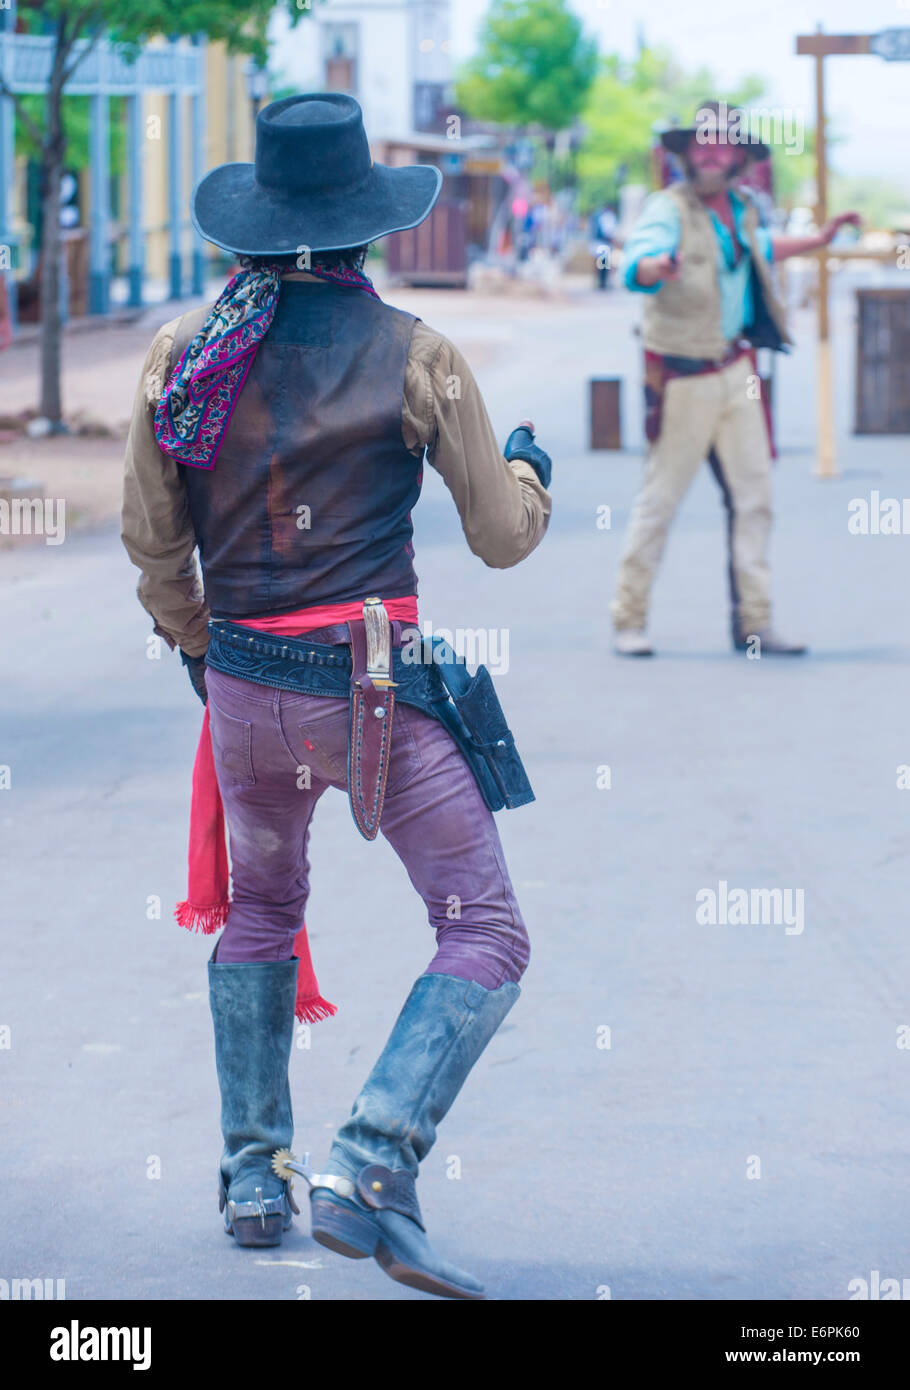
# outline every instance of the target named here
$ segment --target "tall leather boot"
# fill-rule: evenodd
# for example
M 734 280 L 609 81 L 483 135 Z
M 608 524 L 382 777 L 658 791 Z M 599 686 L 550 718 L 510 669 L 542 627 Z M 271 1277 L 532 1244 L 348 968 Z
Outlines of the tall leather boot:
M 242 1246 L 278 1246 L 297 1208 L 289 1185 L 272 1172 L 271 1155 L 277 1147 L 291 1145 L 293 1126 L 288 1070 L 293 1034 L 298 961 L 294 958 L 284 963 L 219 963 L 213 959 L 208 964 L 210 1004 L 214 1026 L 216 1067 L 221 1095 L 221 1118 L 224 1146 L 219 1172 L 219 1209 L 224 1211 L 225 1229 Z
M 436 1127 L 451 1107 L 471 1069 L 520 994 L 519 985 L 507 982 L 495 990 L 445 974 L 423 974 L 415 983 L 383 1051 L 330 1150 L 327 1174 L 313 1175 L 311 1192 L 312 1232 L 316 1241 L 350 1258 L 375 1257 L 384 1271 L 398 1282 L 444 1297 L 475 1299 L 484 1297 L 482 1283 L 438 1257 L 427 1237 L 416 1195 L 417 1167 L 436 1139 Z

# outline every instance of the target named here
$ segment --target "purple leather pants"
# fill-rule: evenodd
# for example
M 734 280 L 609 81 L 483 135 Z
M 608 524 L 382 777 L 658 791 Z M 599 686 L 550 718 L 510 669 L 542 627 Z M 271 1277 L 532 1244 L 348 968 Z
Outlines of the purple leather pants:
M 215 764 L 230 838 L 234 898 L 216 956 L 221 963 L 288 960 L 293 954 L 293 940 L 304 918 L 309 891 L 308 830 L 318 800 L 330 785 L 346 793 L 347 699 L 292 693 L 241 680 L 208 668 L 206 674 Z M 529 941 L 509 877 L 493 815 L 484 802 L 471 771 L 444 726 L 420 711 L 400 704 L 396 707 L 389 775 L 381 831 L 401 859 L 415 888 L 424 900 L 438 948 L 426 971 L 472 980 L 491 990 L 520 979 L 529 960 Z

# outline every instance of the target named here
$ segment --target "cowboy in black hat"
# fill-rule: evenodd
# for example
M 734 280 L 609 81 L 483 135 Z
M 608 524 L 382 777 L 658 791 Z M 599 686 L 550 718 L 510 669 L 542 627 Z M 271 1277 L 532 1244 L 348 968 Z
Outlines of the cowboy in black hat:
M 627 287 L 646 296 L 644 316 L 646 435 L 650 446 L 644 483 L 630 520 L 612 608 L 616 652 L 630 656 L 652 656 L 646 628 L 651 589 L 675 512 L 706 455 L 721 487 L 728 515 L 733 644 L 753 655 L 800 655 L 806 648 L 784 639 L 772 628 L 768 552 L 772 514 L 770 419 L 760 393 L 755 351 L 760 345 L 784 352 L 791 343 L 769 265 L 829 244 L 842 223 L 859 221 L 853 212 L 836 217 L 812 237 L 773 237 L 761 223 L 756 202 L 738 183 L 753 162 L 770 158 L 769 146 L 751 134 L 745 112 L 721 102 L 704 102 L 692 126 L 667 129 L 661 136 L 664 147 L 682 163 L 683 179 L 650 196 L 624 248 L 624 277 Z
M 291 1221 L 293 1172 L 309 1182 L 314 1237 L 343 1256 L 375 1259 L 396 1280 L 445 1297 L 481 1298 L 482 1284 L 440 1258 L 427 1238 L 414 1185 L 419 1165 L 470 1070 L 517 998 L 530 950 L 491 812 L 534 799 L 486 670 L 471 676 L 447 644 L 419 633 L 411 522 L 426 458 L 446 479 L 472 551 L 496 569 L 516 565 L 534 550 L 548 526 L 551 464 L 525 421 L 500 451 L 470 368 L 454 346 L 419 320 L 382 302 L 362 269 L 369 242 L 423 222 L 437 201 L 442 180 L 437 168 L 374 165 L 356 101 L 338 93 L 278 100 L 258 115 L 255 163 L 217 167 L 196 188 L 191 216 L 200 234 L 240 259 L 241 267 L 217 301 L 165 325 L 148 353 L 130 430 L 123 507 L 123 541 L 142 574 L 138 594 L 168 646 L 178 647 L 206 710 L 193 781 L 189 892 L 177 920 L 207 932 L 225 926 L 208 968 L 224 1140 L 218 1187 L 227 1230 L 243 1245 L 275 1245 Z M 293 1157 L 288 1062 L 295 1016 L 314 1022 L 334 1012 L 318 992 L 303 921 L 309 889 L 307 843 L 315 804 L 330 785 L 347 791 L 356 825 L 368 840 L 381 830 L 402 860 L 436 930 L 436 953 L 416 982 L 320 1173 Z M 378 956 L 395 917 L 377 903 L 367 930 Z M 229 833 L 233 897 L 229 898 L 224 822 Z

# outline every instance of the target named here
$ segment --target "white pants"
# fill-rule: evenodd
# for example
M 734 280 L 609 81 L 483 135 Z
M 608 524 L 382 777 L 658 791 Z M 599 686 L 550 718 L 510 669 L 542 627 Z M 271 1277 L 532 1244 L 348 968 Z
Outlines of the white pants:
M 757 377 L 753 376 L 751 359 L 746 355 L 717 372 L 669 379 L 664 390 L 660 437 L 650 446 L 643 485 L 634 505 L 620 566 L 616 592 L 611 611 L 616 629 L 642 629 L 646 628 L 651 587 L 662 556 L 670 524 L 699 467 L 712 449 L 717 461 L 715 471 L 723 491 L 729 522 L 730 576 L 734 623 L 745 633 L 757 632 L 770 624 L 770 580 L 767 556 L 772 518 L 771 455 Z

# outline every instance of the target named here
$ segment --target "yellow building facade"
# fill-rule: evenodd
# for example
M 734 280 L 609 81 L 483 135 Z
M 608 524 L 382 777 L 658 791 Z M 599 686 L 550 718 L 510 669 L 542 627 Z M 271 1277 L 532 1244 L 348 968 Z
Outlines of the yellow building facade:
M 249 60 L 242 55 L 231 55 L 221 43 L 207 45 L 205 66 L 206 76 L 203 173 L 224 162 L 252 162 L 255 142 L 253 107 L 245 74 Z M 144 144 L 143 203 L 147 278 L 152 282 L 169 279 L 170 238 L 169 211 L 173 173 L 170 162 L 167 132 L 169 101 L 164 93 L 150 92 L 143 99 L 146 133 Z M 193 131 L 188 98 L 180 97 L 182 110 L 181 204 L 186 210 L 180 249 L 188 265 L 192 253 L 194 237 L 189 219 L 189 203 L 193 187 L 192 168 Z M 129 171 L 122 176 L 122 206 L 126 204 Z M 117 262 L 124 265 L 122 251 Z M 210 247 L 207 254 L 216 254 Z
M 181 228 L 180 249 L 188 281 L 196 240 L 189 217 L 189 203 L 194 184 L 193 156 L 194 132 L 190 97 L 178 94 L 181 132 L 179 168 L 175 171 L 169 141 L 170 98 L 166 92 L 150 89 L 141 96 L 143 135 L 141 142 L 142 217 L 145 277 L 152 284 L 169 281 L 172 255 L 170 212 L 173 181 L 178 178 Z M 248 57 L 229 54 L 224 43 L 207 44 L 204 57 L 205 85 L 201 174 L 224 162 L 252 162 L 255 145 L 254 110 L 247 79 Z M 28 160 L 24 155 L 16 159 L 13 203 L 21 279 L 29 278 L 28 267 L 33 264 L 34 230 L 28 220 Z M 126 273 L 130 264 L 129 237 L 125 213 L 129 205 L 132 171 L 130 157 L 131 144 L 123 131 L 127 152 L 126 167 L 117 178 L 116 214 L 111 217 L 110 234 L 117 273 Z M 81 229 L 67 240 L 84 240 L 90 227 L 93 203 L 91 170 L 81 170 L 78 200 Z M 125 121 L 126 102 L 111 102 L 111 122 Z M 70 252 L 70 269 L 76 273 L 85 256 Z M 213 247 L 205 246 L 207 259 L 219 254 Z M 83 312 L 81 295 L 77 312 Z

